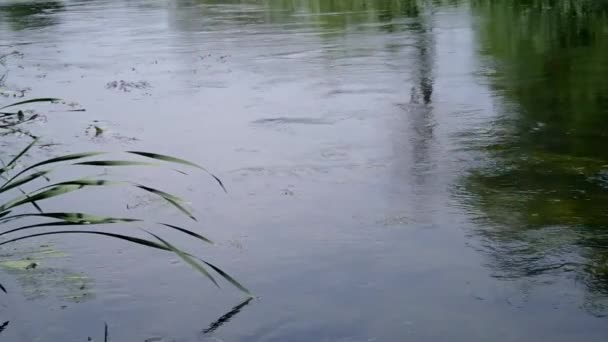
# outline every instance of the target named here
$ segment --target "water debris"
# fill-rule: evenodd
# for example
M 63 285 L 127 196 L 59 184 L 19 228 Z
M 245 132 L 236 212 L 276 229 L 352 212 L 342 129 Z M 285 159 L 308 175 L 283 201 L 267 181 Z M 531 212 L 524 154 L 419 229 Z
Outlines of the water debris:
M 5 253 L 1 255 L 0 270 L 14 276 L 21 289 L 22 294 L 28 299 L 42 298 L 52 295 L 61 300 L 72 302 L 82 302 L 94 297 L 94 281 L 82 274 L 73 272 L 55 266 L 57 261 L 65 256 L 62 252 L 58 251 L 52 247 L 48 247 L 31 246 L 30 248 L 14 253 Z
M 382 224 L 384 226 L 402 226 L 407 225 L 413 222 L 412 218 L 406 215 L 398 215 L 396 216 L 388 217 L 384 219 L 377 222 L 378 224 Z
M 281 190 L 281 194 L 285 196 L 294 196 L 295 194 L 295 192 L 293 190 L 293 186 L 288 186 L 288 187 Z
M 89 125 L 86 129 L 86 131 L 87 135 L 91 135 L 96 138 L 101 136 L 104 132 L 105 130 L 102 128 L 96 125 Z
M 25 97 L 26 93 L 32 88 L 26 88 L 22 89 L 13 90 L 5 89 L 0 89 L 0 96 L 8 98 L 8 97 L 17 98 L 21 98 Z M 1 83 L 0 86 L 2 86 Z
M 139 81 L 135 82 L 131 81 L 119 80 L 121 81 L 114 81 L 106 83 L 106 89 L 115 89 L 124 92 L 130 92 L 135 89 L 138 90 L 143 90 L 151 88 L 151 84 L 146 81 Z
M 0 268 L 4 269 L 5 270 L 20 270 L 29 269 L 31 263 L 27 260 L 6 260 L 1 262 L 0 263 Z

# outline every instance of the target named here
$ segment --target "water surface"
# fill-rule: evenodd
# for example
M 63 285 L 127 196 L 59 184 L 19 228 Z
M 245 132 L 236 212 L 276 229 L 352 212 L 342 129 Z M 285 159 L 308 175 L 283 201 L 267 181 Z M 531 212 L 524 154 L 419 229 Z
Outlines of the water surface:
M 12 292 L 5 311 L 12 324 L 1 334 L 25 341 L 85 341 L 89 335 L 99 340 L 105 320 L 115 341 L 400 341 L 605 341 L 608 336 L 608 214 L 607 132 L 608 98 L 608 10 L 601 1 L 557 1 L 482 0 L 460 1 L 374 0 L 363 1 L 235 0 L 0 1 L 0 47 L 23 54 L 7 58 L 7 89 L 25 91 L 27 97 L 53 96 L 79 103 L 87 112 L 66 112 L 58 107 L 35 107 L 47 111 L 47 121 L 26 127 L 54 146 L 40 149 L 33 157 L 80 150 L 149 150 L 176 155 L 204 164 L 219 175 L 230 190 L 227 196 L 202 174 L 184 176 L 158 170 L 123 170 L 118 172 L 174 191 L 190 199 L 201 222 L 193 225 L 149 197 L 130 191 L 112 191 L 72 197 L 63 203 L 103 214 L 126 214 L 179 223 L 198 229 L 219 243 L 211 249 L 169 234 L 180 245 L 221 265 L 254 291 L 258 298 L 238 307 L 243 298 L 226 284 L 220 291 L 168 255 L 110 241 L 74 239 L 47 241 L 68 254 L 44 267 L 87 275 L 87 296 L 66 302 L 64 283 L 46 287 L 42 281 L 36 296 Z M 15 149 L 26 141 L 12 136 L 3 138 L 3 149 Z M 14 288 L 29 288 L 7 272 Z M 96 137 L 92 126 L 103 127 L 104 133 Z

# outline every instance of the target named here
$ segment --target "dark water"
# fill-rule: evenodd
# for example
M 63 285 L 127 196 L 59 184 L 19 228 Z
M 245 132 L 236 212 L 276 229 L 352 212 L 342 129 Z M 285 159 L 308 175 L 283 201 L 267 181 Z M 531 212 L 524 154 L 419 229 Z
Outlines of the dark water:
M 39 277 L 2 275 L 13 288 L 24 288 L 3 298 L 1 315 L 11 322 L 0 337 L 17 341 L 85 341 L 89 335 L 100 340 L 104 321 L 108 322 L 113 341 L 537 341 L 605 341 L 608 337 L 608 124 L 608 4 L 604 1 L 510 0 L 428 1 L 405 0 L 109 1 L 0 1 L 0 47 L 23 54 L 7 58 L 6 90 L 25 90 L 26 96 L 55 96 L 79 103 L 87 112 L 67 112 L 48 106 L 48 122 L 27 126 L 54 146 L 37 151 L 41 155 L 93 149 L 111 150 L 144 149 L 173 154 L 205 164 L 223 178 L 230 192 L 226 196 L 202 175 L 177 176 L 154 170 L 121 171 L 127 176 L 162 185 L 188 197 L 201 220 L 197 227 L 219 243 L 209 250 L 175 235 L 180 245 L 223 266 L 254 291 L 258 298 L 240 306 L 241 296 L 227 285 L 220 291 L 176 260 L 158 253 L 107 240 L 46 241 L 66 254 L 41 264 Z M 62 202 L 113 215 L 124 213 L 180 222 L 178 214 L 141 194 L 109 191 Z M 17 149 L 20 137 L 2 137 L 3 150 Z M 104 128 L 102 136 L 91 133 L 91 124 Z M 71 283 L 86 283 L 86 291 Z

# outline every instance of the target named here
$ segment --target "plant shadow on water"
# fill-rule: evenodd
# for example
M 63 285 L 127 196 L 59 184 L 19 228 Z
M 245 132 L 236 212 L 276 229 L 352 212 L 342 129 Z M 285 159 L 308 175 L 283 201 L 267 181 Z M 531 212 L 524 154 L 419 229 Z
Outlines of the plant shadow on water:
M 493 270 L 495 277 L 545 286 L 564 278 L 581 285 L 584 291 L 581 307 L 597 317 L 608 315 L 608 157 L 608 135 L 605 130 L 608 113 L 608 69 L 604 67 L 608 56 L 607 40 L 601 38 L 608 7 L 605 2 L 579 1 L 556 1 L 551 8 L 545 7 L 550 1 L 474 1 L 472 9 L 481 19 L 478 31 L 481 55 L 499 64 L 497 72 L 484 75 L 503 102 L 497 106 L 502 114 L 485 128 L 471 133 L 476 139 L 463 142 L 468 150 L 481 156 L 483 161 L 463 178 L 457 194 L 477 217 L 475 235 L 481 238 L 481 249 L 488 257 L 487 265 Z M 530 32 L 536 32 L 535 40 L 529 39 Z
M 213 335 L 214 332 L 226 324 L 230 322 L 230 320 L 236 317 L 243 309 L 249 305 L 254 301 L 254 297 L 249 297 L 237 305 L 232 308 L 227 312 L 214 321 L 205 329 L 200 333 L 201 338 L 205 339 Z M 109 333 L 110 333 L 108 324 L 104 322 L 104 337 L 103 341 L 109 341 Z M 157 337 L 151 337 L 144 340 L 144 342 L 157 342 L 163 341 L 163 338 Z M 5 322 L 0 328 L 0 333 L 7 326 L 9 322 Z M 89 336 L 89 341 L 93 340 Z
M 212 333 L 227 323 L 238 314 L 247 306 L 252 302 L 253 298 L 247 298 L 242 302 L 234 307 L 229 311 L 225 314 L 209 325 L 209 327 L 202 331 L 202 335 L 208 335 Z

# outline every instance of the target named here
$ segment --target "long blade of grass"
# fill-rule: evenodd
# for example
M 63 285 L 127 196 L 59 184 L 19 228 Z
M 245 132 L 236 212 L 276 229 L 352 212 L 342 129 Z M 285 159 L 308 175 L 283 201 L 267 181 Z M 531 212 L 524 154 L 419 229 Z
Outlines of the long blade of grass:
M 186 234 L 194 237 L 213 245 L 215 243 L 214 242 L 198 234 L 187 229 L 182 228 L 174 225 L 163 223 L 159 223 L 160 225 L 177 230 Z
M 85 166 L 95 166 L 112 167 L 135 166 L 152 166 L 157 167 L 162 165 L 154 163 L 136 161 L 122 160 L 103 160 L 99 161 L 95 160 L 96 161 L 88 161 L 76 163 L 72 165 Z M 175 169 L 171 169 L 174 171 L 185 175 L 188 173 Z
M 147 166 L 157 166 L 156 164 L 143 162 L 134 161 L 118 160 L 107 160 L 103 161 L 88 161 L 76 163 L 72 164 L 74 165 L 97 166 L 142 166 L 140 165 Z
M 24 101 L 17 102 L 3 107 L 0 107 L 0 110 L 11 107 L 27 104 L 31 103 L 42 102 L 56 102 L 61 100 L 57 98 L 35 98 L 37 99 L 33 99 Z
M 84 187 L 85 186 L 108 186 L 119 185 L 130 184 L 122 181 L 115 181 L 99 179 L 95 179 L 83 178 L 84 179 L 73 180 L 61 182 L 46 186 L 36 191 L 42 190 L 56 186 L 71 185 L 75 185 Z
M 0 218 L 0 224 L 26 217 L 41 217 L 57 219 L 66 222 L 82 224 L 105 224 L 122 223 L 141 222 L 141 219 L 129 218 L 103 217 L 84 213 L 53 212 L 55 213 L 31 213 L 15 215 L 2 218 Z
M 104 221 L 92 222 L 71 222 L 67 221 L 51 222 L 42 223 L 23 226 L 2 232 L 0 232 L 0 236 L 1 236 L 29 229 L 48 227 L 53 227 L 76 226 L 85 226 L 107 224 L 112 224 L 122 222 L 128 222 L 126 221 L 114 220 L 116 221 L 110 221 L 102 222 Z
M 159 196 L 164 198 L 173 200 L 179 202 L 183 201 L 183 199 L 181 198 L 158 189 L 152 188 L 141 184 L 133 183 L 134 186 L 141 189 Z
M 4 293 L 8 293 L 7 292 L 5 288 L 1 283 L 0 285 L 0 291 L 1 289 Z
M 53 218 L 68 222 L 80 223 L 95 224 L 118 223 L 122 223 L 141 222 L 141 219 L 127 218 L 105 217 L 99 216 L 83 213 L 71 213 L 59 212 L 57 213 L 50 213 L 34 214 L 37 216 Z
M 157 235 L 148 231 L 145 231 L 153 236 L 158 240 L 166 247 L 177 255 L 184 261 L 198 271 L 204 275 L 209 279 L 219 288 L 219 284 L 217 282 L 209 272 L 201 265 L 194 259 L 186 253 L 172 245 L 168 242 Z
M 34 195 L 26 195 L 9 202 L 1 206 L 0 207 L 0 212 L 25 204 L 39 201 L 55 197 L 71 192 L 84 188 L 80 185 L 61 185 L 57 186 L 54 186 L 48 189 L 38 193 Z
M 19 241 L 32 238 L 44 236 L 54 235 L 77 234 L 83 234 L 98 235 L 105 236 L 127 241 L 133 243 L 142 245 L 166 251 L 173 251 L 167 247 L 156 242 L 140 238 L 118 234 L 105 232 L 94 231 L 72 230 L 65 230 L 63 231 L 55 231 L 32 234 L 24 236 L 1 242 L 0 241 L 0 246 Z
M 50 222 L 29 225 L 16 228 L 6 231 L 0 233 L 1 236 L 29 229 L 49 227 L 85 226 L 107 224 L 141 222 L 141 220 L 126 218 L 99 218 L 94 221 L 72 221 Z M 212 244 L 212 242 L 204 237 L 185 229 L 173 225 L 161 224 L 166 227 L 174 229 Z M 47 217 L 60 218 L 64 216 L 63 213 L 58 213 L 47 215 L 29 214 L 20 215 L 23 217 L 28 216 L 42 216 Z
M 197 168 L 202 170 L 207 171 L 204 167 L 201 166 L 183 159 L 176 158 L 171 156 L 154 153 L 137 151 L 126 151 L 129 153 L 141 156 L 148 158 L 159 160 L 180 164 Z
M 73 226 L 78 226 L 89 225 L 84 223 L 64 222 L 45 222 L 47 223 L 42 223 L 23 226 L 5 231 L 1 232 L 0 231 L 0 236 L 1 236 L 29 229 L 47 227 Z
M 22 214 L 5 217 L 0 220 L 0 224 L 27 217 L 40 217 L 51 218 L 61 220 L 61 222 L 47 222 L 23 226 L 6 231 L 0 232 L 0 236 L 28 229 L 46 227 L 68 226 L 79 225 L 98 225 L 105 224 L 128 223 L 141 222 L 144 220 L 132 218 L 103 217 L 84 213 L 76 213 L 56 212 L 54 213 L 34 213 Z M 164 223 L 158 223 L 159 225 L 176 230 L 210 244 L 214 243 L 207 238 L 197 233 L 187 229 L 173 225 Z
M 51 172 L 51 170 L 43 170 L 29 175 L 15 181 L 8 185 L 3 188 L 0 188 L 0 193 L 5 192 L 22 185 L 44 176 Z
M 136 151 L 126 151 L 129 153 L 141 156 L 148 158 L 170 162 L 189 166 L 197 168 L 205 172 L 215 179 L 224 191 L 227 192 L 227 191 L 222 181 L 216 176 L 210 172 L 205 168 L 201 166 L 186 160 L 166 155 L 159 154 L 155 153 Z
M 49 185 L 33 192 L 42 191 L 42 192 L 29 197 L 36 201 L 41 200 L 36 196 L 42 196 L 42 199 L 46 199 L 45 195 L 42 195 L 57 187 L 77 187 L 81 188 L 87 186 L 105 186 L 126 184 L 130 184 L 125 182 L 96 179 L 82 179 L 78 180 L 73 180 Z M 179 203 L 184 201 L 176 196 L 154 188 L 135 183 L 130 183 L 134 186 L 145 191 L 161 197 L 179 210 L 193 220 L 197 221 L 196 217 L 194 217 L 190 211 Z M 14 207 L 13 202 L 18 202 L 18 205 L 22 205 L 28 198 L 22 198 L 13 201 L 10 203 L 0 207 L 0 212 Z M 51 197 L 57 196 L 53 192 Z M 75 189 L 71 191 L 78 190 L 79 189 Z
M 5 212 L 0 212 L 0 218 L 2 218 L 6 216 L 12 212 L 10 211 L 3 211 Z
M 211 268 L 219 274 L 226 280 L 234 286 L 243 292 L 250 297 L 254 297 L 253 296 L 250 291 L 228 274 L 222 270 L 218 267 L 206 261 L 199 258 L 199 260 Z
M 80 159 L 99 155 L 106 154 L 106 152 L 98 152 L 94 151 L 96 152 L 85 152 L 65 155 L 49 159 L 46 160 L 35 164 L 29 167 L 28 169 L 30 169 L 41 166 L 49 164 Z
M 28 167 L 22 170 L 14 176 L 9 179 L 0 189 L 5 187 L 18 177 L 28 171 L 41 166 L 50 164 L 79 159 L 85 158 L 98 155 L 104 154 L 104 152 L 85 152 L 83 153 L 79 153 L 66 155 L 49 159 L 35 164 Z
M 190 218 L 195 221 L 198 221 L 187 209 L 182 206 L 179 202 L 183 202 L 183 200 L 176 196 L 154 188 L 135 183 L 130 183 L 134 186 L 145 191 L 156 195 L 164 199 Z M 127 184 L 126 182 L 114 181 L 103 180 L 97 179 L 83 179 L 77 180 L 63 182 L 51 185 L 48 186 L 39 190 L 56 186 L 101 186 L 116 185 Z M 2 210 L 1 206 L 0 210 Z

